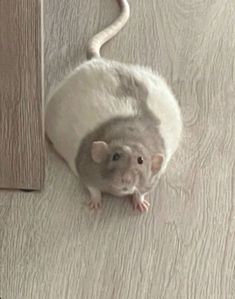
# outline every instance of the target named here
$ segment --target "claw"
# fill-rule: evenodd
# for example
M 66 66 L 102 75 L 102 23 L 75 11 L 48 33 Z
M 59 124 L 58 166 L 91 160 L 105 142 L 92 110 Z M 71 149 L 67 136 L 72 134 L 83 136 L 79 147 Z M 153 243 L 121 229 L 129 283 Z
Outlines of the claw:
M 93 210 L 97 210 L 101 209 L 102 205 L 102 202 L 100 201 L 90 200 L 88 203 L 90 209 Z
M 138 209 L 139 211 L 143 213 L 143 212 L 147 212 L 150 206 L 150 203 L 145 199 L 141 202 L 136 199 L 137 198 L 132 198 L 133 209 L 136 210 Z
M 145 199 L 142 203 L 138 203 L 138 210 L 139 208 L 140 212 L 144 212 L 148 211 L 148 210 L 150 206 L 149 202 L 146 200 Z
M 102 199 L 101 192 L 99 190 L 92 187 L 88 187 L 88 190 L 90 194 L 90 199 L 88 203 L 89 206 L 91 210 L 95 210 L 95 211 L 99 210 L 102 206 Z

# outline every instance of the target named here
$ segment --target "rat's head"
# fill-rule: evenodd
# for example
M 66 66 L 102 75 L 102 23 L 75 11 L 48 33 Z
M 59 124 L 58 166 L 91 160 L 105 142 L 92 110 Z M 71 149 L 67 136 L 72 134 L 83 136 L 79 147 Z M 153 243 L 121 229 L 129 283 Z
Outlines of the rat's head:
M 109 193 L 119 196 L 122 196 L 133 193 L 137 189 L 142 193 L 148 192 L 151 188 L 153 184 L 153 177 L 160 171 L 163 160 L 163 155 L 159 153 L 152 155 L 150 154 L 148 149 L 142 144 L 128 145 L 124 145 L 120 142 L 115 142 L 108 144 L 103 141 L 93 141 L 91 148 L 91 155 L 93 162 L 99 167 L 102 183 Z

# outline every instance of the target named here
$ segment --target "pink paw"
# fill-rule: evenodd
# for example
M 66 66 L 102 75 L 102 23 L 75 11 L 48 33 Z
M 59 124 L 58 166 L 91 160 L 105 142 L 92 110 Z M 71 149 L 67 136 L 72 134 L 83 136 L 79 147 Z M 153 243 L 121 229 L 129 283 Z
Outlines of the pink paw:
M 132 201 L 133 209 L 136 210 L 138 209 L 140 212 L 147 212 L 150 206 L 150 203 L 145 199 L 144 198 L 143 202 L 141 202 L 133 198 Z
M 101 209 L 102 205 L 102 203 L 99 199 L 99 201 L 95 200 L 91 200 L 93 199 L 89 200 L 88 205 L 91 210 L 97 210 Z

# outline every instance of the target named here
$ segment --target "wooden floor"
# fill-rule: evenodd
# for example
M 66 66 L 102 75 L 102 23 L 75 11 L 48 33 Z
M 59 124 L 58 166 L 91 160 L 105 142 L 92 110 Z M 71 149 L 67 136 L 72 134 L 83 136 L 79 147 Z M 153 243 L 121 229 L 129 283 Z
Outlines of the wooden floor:
M 0 298 L 5 299 L 35 299 L 39 298 L 86 299 L 230 299 L 235 298 L 235 11 L 235 0 L 207 0 L 201 1 L 189 0 L 131 0 L 131 20 L 123 31 L 101 51 L 105 57 L 125 62 L 137 63 L 150 66 L 164 75 L 172 87 L 181 105 L 185 124 L 184 137 L 181 148 L 177 153 L 157 189 L 152 195 L 152 205 L 148 214 L 142 215 L 133 213 L 129 204 L 121 200 L 108 199 L 99 215 L 90 214 L 85 206 L 86 198 L 81 185 L 57 156 L 49 148 L 45 191 L 41 193 L 21 193 L 1 192 L 0 205 Z M 118 15 L 118 8 L 114 0 L 59 0 L 46 0 L 45 5 L 45 85 L 46 93 L 72 69 L 85 59 L 85 46 L 88 38 L 113 20 Z

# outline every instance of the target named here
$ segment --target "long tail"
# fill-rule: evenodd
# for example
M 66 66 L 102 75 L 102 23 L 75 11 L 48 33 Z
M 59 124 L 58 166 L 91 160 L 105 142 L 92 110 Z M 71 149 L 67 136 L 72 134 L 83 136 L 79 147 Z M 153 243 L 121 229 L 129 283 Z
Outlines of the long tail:
M 130 15 L 130 8 L 127 0 L 117 0 L 121 10 L 121 12 L 117 19 L 109 26 L 99 33 L 97 34 L 93 37 L 91 39 L 88 43 L 87 52 L 87 58 L 90 59 L 100 57 L 100 49 L 103 45 L 104 44 L 111 39 L 124 27 L 128 20 Z

